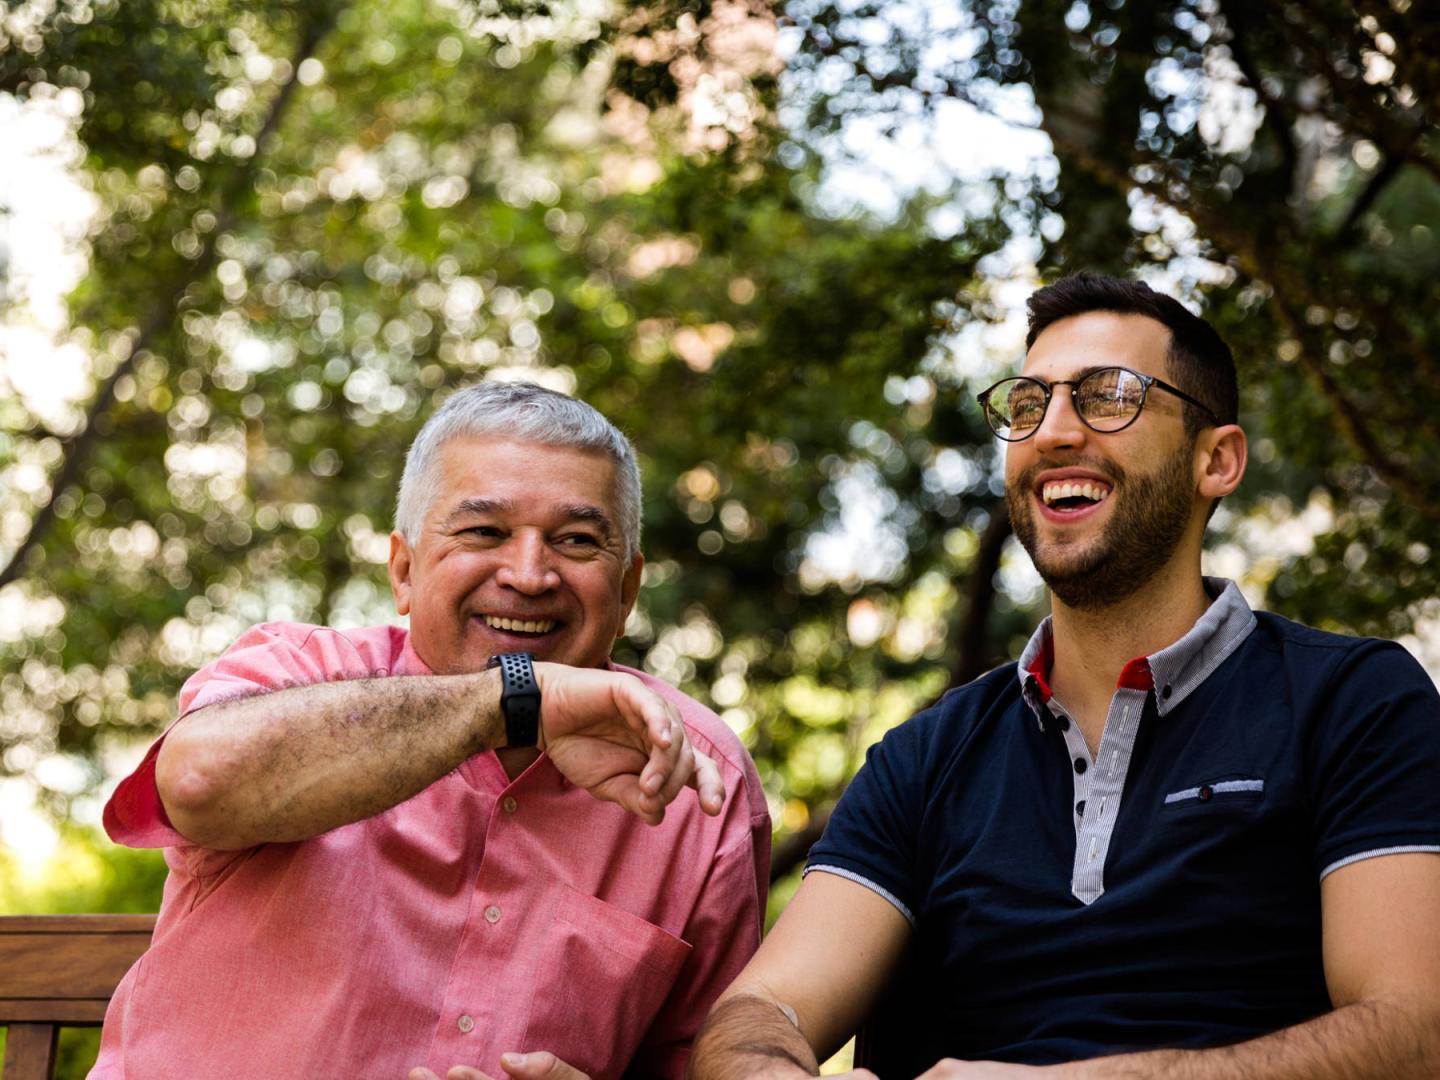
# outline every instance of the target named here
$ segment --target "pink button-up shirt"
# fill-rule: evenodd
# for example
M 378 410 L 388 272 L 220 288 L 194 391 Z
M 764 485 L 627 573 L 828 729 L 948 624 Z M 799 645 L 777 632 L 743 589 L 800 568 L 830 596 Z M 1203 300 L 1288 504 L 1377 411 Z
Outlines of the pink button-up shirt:
M 769 821 L 756 769 L 736 737 L 714 714 L 653 677 L 635 675 L 678 707 L 694 745 L 717 761 L 727 791 L 719 817 L 704 816 L 692 791 L 682 792 L 657 828 L 570 785 L 543 755 L 512 783 L 493 752 L 478 754 L 410 799 L 375 816 L 305 840 L 224 853 L 191 845 L 166 820 L 153 779 L 157 744 L 106 805 L 105 825 L 113 840 L 132 846 L 163 846 L 170 871 L 152 946 L 123 979 L 111 1003 L 92 1080 L 401 1078 L 421 1063 L 441 1074 L 453 1064 L 469 1064 L 499 1078 L 502 1052 L 548 1050 L 594 1077 L 682 1076 L 692 1039 L 711 1003 L 758 947 L 768 875 Z M 234 697 L 316 682 L 429 673 L 400 627 L 342 631 L 279 622 L 255 628 L 185 683 L 179 715 Z

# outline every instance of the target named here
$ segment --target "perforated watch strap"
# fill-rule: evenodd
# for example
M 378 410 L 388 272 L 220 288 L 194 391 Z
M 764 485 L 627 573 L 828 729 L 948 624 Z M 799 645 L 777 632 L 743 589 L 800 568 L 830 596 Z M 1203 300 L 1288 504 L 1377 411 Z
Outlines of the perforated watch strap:
M 487 669 L 499 666 L 502 680 L 501 709 L 505 718 L 507 747 L 532 747 L 538 744 L 540 709 L 540 690 L 535 679 L 531 653 L 521 653 L 493 655 L 487 664 Z

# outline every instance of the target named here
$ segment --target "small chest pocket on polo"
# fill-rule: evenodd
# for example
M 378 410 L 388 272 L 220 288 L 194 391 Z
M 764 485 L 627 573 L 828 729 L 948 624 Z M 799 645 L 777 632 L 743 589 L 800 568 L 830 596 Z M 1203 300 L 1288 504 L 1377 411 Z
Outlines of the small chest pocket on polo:
M 1164 796 L 1162 812 L 1167 816 L 1199 816 L 1224 815 L 1253 811 L 1264 801 L 1265 787 L 1264 780 L 1257 777 L 1241 777 L 1230 775 L 1169 792 Z

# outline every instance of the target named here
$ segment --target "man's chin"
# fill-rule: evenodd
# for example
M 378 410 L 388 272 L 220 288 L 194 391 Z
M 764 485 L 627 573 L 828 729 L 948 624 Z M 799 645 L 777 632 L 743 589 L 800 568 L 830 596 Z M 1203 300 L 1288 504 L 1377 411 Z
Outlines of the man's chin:
M 1134 581 L 1117 578 L 1109 552 L 1068 549 L 1063 554 L 1048 552 L 1038 559 L 1033 559 L 1037 571 L 1055 599 L 1072 609 L 1103 609 L 1119 603 L 1135 592 Z

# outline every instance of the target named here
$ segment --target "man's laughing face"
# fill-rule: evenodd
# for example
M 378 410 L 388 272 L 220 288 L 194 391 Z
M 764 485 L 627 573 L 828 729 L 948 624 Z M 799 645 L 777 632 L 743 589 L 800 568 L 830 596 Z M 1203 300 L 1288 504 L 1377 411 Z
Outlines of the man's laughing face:
M 1178 399 L 1164 393 L 1149 393 L 1142 414 L 1125 430 L 1107 434 L 1090 430 L 1076 414 L 1067 387 L 1056 388 L 1045 417 L 1033 437 L 1006 447 L 1006 500 L 1014 532 L 1057 599 L 1074 608 L 1104 607 L 1131 596 L 1170 561 L 1197 512 L 1194 442 L 1185 432 Z M 1170 332 L 1164 325 L 1143 316 L 1093 312 L 1061 320 L 1042 331 L 1027 355 L 1024 373 L 1048 382 L 1073 379 L 1094 368 L 1119 365 L 1166 380 Z
M 627 559 L 622 524 L 616 512 L 616 466 L 605 453 L 492 436 L 451 438 L 438 451 L 439 483 L 413 545 L 397 532 L 392 537 L 389 572 L 398 610 L 408 616 L 417 655 L 439 674 L 480 671 L 492 654 L 525 651 L 542 660 L 592 667 L 604 665 L 633 605 L 644 561 L 637 555 Z

